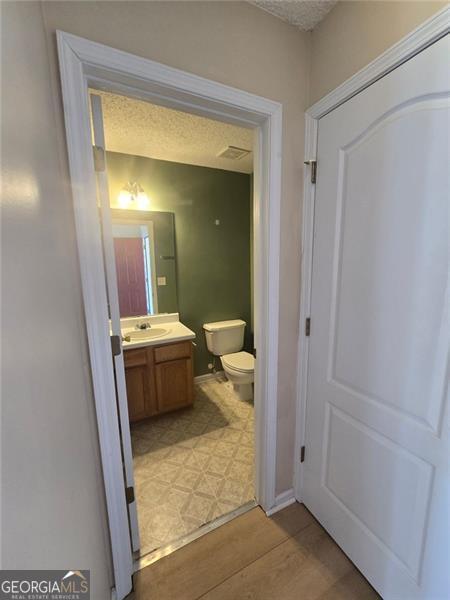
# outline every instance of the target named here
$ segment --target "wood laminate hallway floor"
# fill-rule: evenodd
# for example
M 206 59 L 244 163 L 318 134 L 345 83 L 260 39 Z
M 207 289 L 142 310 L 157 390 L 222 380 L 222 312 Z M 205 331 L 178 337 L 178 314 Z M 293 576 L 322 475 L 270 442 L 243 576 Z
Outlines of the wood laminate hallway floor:
M 304 506 L 296 503 L 268 518 L 260 508 L 255 508 L 136 573 L 134 581 L 135 591 L 129 600 L 195 600 L 199 598 L 210 600 L 368 600 L 381 598 Z

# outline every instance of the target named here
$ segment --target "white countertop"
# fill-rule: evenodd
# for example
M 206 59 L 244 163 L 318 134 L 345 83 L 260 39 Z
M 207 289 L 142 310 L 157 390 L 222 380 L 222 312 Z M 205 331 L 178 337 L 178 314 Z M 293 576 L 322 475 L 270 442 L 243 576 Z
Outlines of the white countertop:
M 181 341 L 194 339 L 196 336 L 194 332 L 180 322 L 170 319 L 167 322 L 160 318 L 153 324 L 154 319 L 150 318 L 141 318 L 140 321 L 150 322 L 153 328 L 160 327 L 168 330 L 166 334 L 158 337 L 148 339 L 128 341 L 122 341 L 122 346 L 124 351 L 130 349 L 152 346 L 163 345 Z M 135 327 L 124 327 L 122 330 L 122 335 L 126 336 L 128 332 L 132 332 L 137 331 Z

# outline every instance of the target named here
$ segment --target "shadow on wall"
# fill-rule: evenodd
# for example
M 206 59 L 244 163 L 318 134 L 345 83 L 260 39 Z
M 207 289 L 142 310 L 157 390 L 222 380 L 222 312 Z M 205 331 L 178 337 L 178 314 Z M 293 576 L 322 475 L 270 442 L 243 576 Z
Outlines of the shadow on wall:
M 240 318 L 246 321 L 245 349 L 251 351 L 253 347 L 251 320 L 251 272 L 250 268 L 251 204 L 251 175 L 109 152 L 107 157 L 111 199 L 111 206 L 116 209 L 118 194 L 126 181 L 137 180 L 150 197 L 150 210 L 171 212 L 175 213 L 175 232 L 177 267 L 178 310 L 182 322 L 196 333 L 195 364 L 195 375 L 209 373 L 208 367 L 211 357 L 206 347 L 203 324 L 207 322 Z

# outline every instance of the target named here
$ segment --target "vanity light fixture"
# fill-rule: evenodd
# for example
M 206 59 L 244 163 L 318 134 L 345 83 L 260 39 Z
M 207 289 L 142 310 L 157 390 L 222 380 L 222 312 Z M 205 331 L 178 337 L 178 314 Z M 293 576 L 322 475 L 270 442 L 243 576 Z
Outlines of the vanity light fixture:
M 128 208 L 144 210 L 148 208 L 150 204 L 150 200 L 141 185 L 135 181 L 128 181 L 119 194 L 118 201 L 121 208 Z

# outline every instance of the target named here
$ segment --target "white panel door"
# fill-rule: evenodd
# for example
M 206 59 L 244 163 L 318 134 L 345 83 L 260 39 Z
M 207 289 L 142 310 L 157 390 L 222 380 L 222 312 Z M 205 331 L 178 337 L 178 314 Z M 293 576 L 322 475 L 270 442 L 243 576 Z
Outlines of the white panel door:
M 312 295 L 311 330 L 306 417 L 306 460 L 304 466 L 303 501 L 384 598 L 441 600 L 449 598 L 449 438 L 447 388 L 448 340 L 449 106 L 450 51 L 448 35 L 319 120 Z

